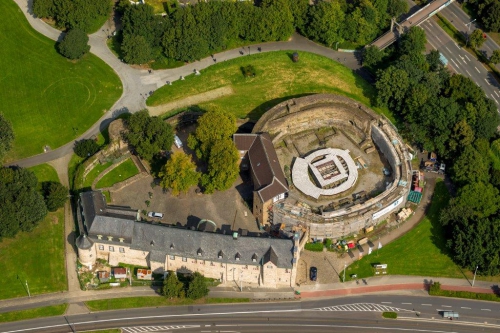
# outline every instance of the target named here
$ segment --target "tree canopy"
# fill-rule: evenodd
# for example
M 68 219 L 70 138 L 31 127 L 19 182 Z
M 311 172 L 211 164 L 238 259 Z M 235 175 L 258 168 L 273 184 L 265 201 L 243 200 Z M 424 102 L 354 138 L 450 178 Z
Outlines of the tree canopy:
M 162 291 L 162 295 L 169 299 L 176 298 L 184 298 L 185 296 L 184 284 L 180 281 L 179 281 L 177 276 L 175 272 L 169 270 L 168 274 L 163 283 Z
M 194 272 L 187 291 L 187 297 L 191 299 L 199 299 L 208 295 L 209 290 L 206 284 L 204 277 L 200 273 L 196 272 Z
M 0 162 L 2 161 L 5 156 L 12 147 L 12 144 L 15 138 L 13 129 L 11 124 L 9 120 L 7 120 L 0 112 Z
M 52 212 L 64 206 L 64 205 L 68 198 L 69 192 L 68 188 L 58 182 L 42 182 L 42 189 L 47 209 Z
M 480 29 L 476 29 L 470 34 L 469 39 L 469 43 L 471 47 L 476 48 L 476 49 L 481 47 L 484 44 L 485 40 L 483 36 L 484 32 Z
M 79 59 L 84 55 L 90 50 L 90 46 L 88 44 L 89 39 L 85 32 L 79 29 L 72 29 L 65 35 L 62 41 L 58 44 L 58 48 L 60 53 L 67 58 L 74 60 Z
M 86 158 L 91 156 L 98 152 L 100 148 L 96 141 L 92 139 L 83 139 L 75 142 L 74 150 L 75 154 L 79 156 L 79 157 Z
M 0 167 L 0 200 L 1 204 L 0 215 L 0 238 L 5 237 L 13 237 L 20 231 L 30 231 L 35 228 L 42 219 L 46 216 L 47 212 L 43 197 L 37 190 L 37 185 L 38 181 L 34 173 L 26 169 L 18 168 L 10 168 Z
M 239 172 L 238 164 L 239 156 L 235 146 L 231 139 L 222 139 L 214 144 L 210 152 L 208 160 L 208 169 L 201 179 L 201 183 L 204 188 L 206 193 L 212 193 L 217 190 L 222 191 L 230 188 L 238 176 Z
M 174 140 L 174 135 L 172 127 L 161 119 L 157 117 L 150 117 L 148 110 L 143 110 L 131 115 L 127 122 L 127 126 L 129 130 L 127 137 L 128 142 L 134 147 L 139 156 L 147 160 L 152 160 L 153 156 L 163 150 L 170 150 Z
M 196 170 L 196 166 L 190 157 L 182 152 L 174 152 L 170 157 L 166 164 L 162 168 L 159 174 L 161 181 L 160 185 L 166 189 L 171 189 L 173 195 L 176 196 L 182 193 L 186 193 L 188 189 L 198 183 L 200 175 Z

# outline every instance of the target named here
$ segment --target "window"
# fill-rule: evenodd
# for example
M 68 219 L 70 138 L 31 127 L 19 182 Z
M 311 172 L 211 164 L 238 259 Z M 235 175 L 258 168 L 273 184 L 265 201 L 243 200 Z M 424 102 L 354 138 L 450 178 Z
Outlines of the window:
M 99 250 L 104 250 L 104 245 L 99 245 Z
M 119 238 L 119 242 L 122 243 L 124 242 L 124 238 Z
M 186 257 L 182 257 L 182 261 L 185 262 L 187 262 L 187 258 Z
M 171 260 L 175 260 L 175 256 L 174 255 L 170 255 L 169 258 Z
M 108 241 L 112 241 L 113 240 L 113 236 L 107 236 Z
M 100 241 L 102 239 L 102 235 L 97 235 L 97 237 Z
M 110 252 L 114 252 L 114 247 L 113 246 L 109 246 L 109 250 Z
M 272 265 L 268 265 L 267 267 L 268 269 L 272 269 L 274 267 Z
M 125 253 L 125 249 L 122 247 L 120 247 L 119 250 L 120 253 Z

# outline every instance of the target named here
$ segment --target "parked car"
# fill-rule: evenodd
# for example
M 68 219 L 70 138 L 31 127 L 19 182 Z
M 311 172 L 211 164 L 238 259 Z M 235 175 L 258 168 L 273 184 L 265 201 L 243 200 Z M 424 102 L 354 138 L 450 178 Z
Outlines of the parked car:
M 317 279 L 317 268 L 315 267 L 311 267 L 310 270 L 310 277 L 311 281 L 316 281 Z
M 183 147 L 183 145 L 181 139 L 176 135 L 174 135 L 174 142 L 175 146 L 179 149 Z
M 159 219 L 163 218 L 163 213 L 153 212 L 149 212 L 148 215 L 148 217 L 157 218 L 161 218 Z

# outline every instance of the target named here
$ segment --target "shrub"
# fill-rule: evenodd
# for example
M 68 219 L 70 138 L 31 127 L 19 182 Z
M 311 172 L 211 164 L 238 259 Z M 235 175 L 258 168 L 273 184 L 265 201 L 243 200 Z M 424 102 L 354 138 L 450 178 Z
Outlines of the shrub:
M 442 290 L 439 282 L 435 282 L 430 286 L 429 290 L 429 294 L 435 296 L 453 297 L 458 298 L 473 299 L 480 300 L 493 301 L 500 302 L 500 298 L 497 294 L 478 293 L 466 291 L 462 291 Z
M 88 139 L 82 139 L 84 140 L 77 141 L 75 144 L 74 150 L 75 154 L 79 156 L 79 157 L 86 158 L 93 155 L 98 151 L 99 151 L 99 145 L 94 141 L 96 140 Z
M 383 312 L 382 315 L 384 318 L 388 318 L 395 319 L 397 318 L 397 313 L 395 312 Z
M 69 192 L 67 188 L 58 182 L 43 182 L 42 187 L 43 193 L 47 209 L 52 212 L 57 210 L 59 208 L 63 207 L 65 203 L 68 198 Z
M 241 70 L 244 76 L 247 77 L 255 77 L 256 74 L 255 69 L 252 65 L 247 65 L 249 66 L 241 67 Z
M 200 273 L 196 272 L 195 272 L 191 281 L 188 288 L 187 294 L 188 298 L 193 299 L 199 299 L 208 295 L 209 290 L 206 284 L 205 279 Z
M 77 29 L 73 29 L 68 32 L 58 46 L 59 52 L 65 57 L 74 60 L 79 59 L 90 50 L 90 46 L 88 44 L 89 39 L 85 32 L 81 30 Z

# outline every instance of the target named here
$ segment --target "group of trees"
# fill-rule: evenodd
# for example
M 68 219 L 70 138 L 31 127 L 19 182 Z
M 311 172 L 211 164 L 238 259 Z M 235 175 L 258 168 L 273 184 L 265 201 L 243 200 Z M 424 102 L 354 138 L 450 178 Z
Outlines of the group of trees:
M 156 153 L 157 154 L 164 150 L 170 150 L 174 140 L 174 134 L 171 126 L 160 118 L 156 117 L 150 117 L 148 110 L 142 110 L 131 115 L 127 122 L 127 127 L 129 131 L 126 137 L 128 141 L 134 148 L 138 155 L 147 160 L 151 161 Z
M 95 22 L 102 17 L 107 17 L 111 11 L 112 7 L 112 1 L 106 0 L 33 0 L 33 12 L 37 17 L 52 18 L 55 22 L 57 27 L 63 29 L 78 29 L 90 34 L 94 30 L 100 27 L 95 27 Z
M 12 126 L 9 120 L 7 120 L 0 112 L 0 163 L 1 163 L 5 156 L 12 147 L 13 142 L 15 137 L 14 136 L 14 132 L 12 128 Z
M 494 32 L 500 32 L 500 0 L 469 0 L 468 4 L 476 14 L 479 20 L 486 29 L 486 30 Z
M 288 39 L 295 30 L 316 41 L 332 46 L 338 42 L 348 41 L 358 44 L 364 44 L 375 38 L 382 30 L 387 28 L 391 17 L 399 16 L 409 10 L 405 0 L 389 0 L 321 1 L 311 7 L 308 0 L 261 0 L 258 6 L 251 2 L 211 1 L 183 7 L 170 7 L 166 16 L 154 15 L 153 8 L 148 5 L 131 5 L 126 1 L 121 1 L 118 7 L 123 11 L 123 28 L 122 51 L 126 62 L 140 64 L 163 57 L 184 61 L 192 61 L 225 49 L 229 46 L 244 42 L 280 41 Z
M 199 299 L 208 295 L 209 290 L 206 284 L 205 279 L 200 273 L 196 272 L 184 283 L 179 280 L 175 272 L 169 271 L 167 277 L 164 281 L 162 289 L 162 294 L 166 297 L 170 299 L 177 298 L 182 298 L 187 297 L 191 299 Z
M 75 142 L 74 151 L 77 156 L 84 158 L 90 157 L 99 151 L 100 147 L 96 141 L 92 139 L 83 139 Z
M 413 27 L 401 38 L 397 47 L 390 56 L 378 50 L 370 48 L 365 51 L 364 63 L 369 63 L 372 70 L 378 69 L 376 86 L 378 93 L 377 102 L 390 108 L 396 114 L 403 135 L 422 149 L 436 152 L 445 160 L 458 194 L 442 212 L 441 219 L 448 233 L 448 245 L 452 252 L 454 260 L 462 266 L 472 270 L 479 266 L 479 271 L 484 274 L 498 274 L 500 270 L 500 201 L 498 197 L 500 185 L 500 149 L 497 163 L 493 163 L 495 155 L 491 148 L 496 147 L 500 148 L 500 141 L 496 141 L 496 129 L 500 123 L 496 106 L 472 80 L 461 75 L 451 75 L 439 60 L 439 54 L 436 50 L 424 55 L 426 41 L 425 34 L 421 28 Z M 386 61 L 388 57 L 392 57 L 390 61 Z
M 14 168 L 0 167 L 0 200 L 1 204 L 0 215 L 0 239 L 4 237 L 13 237 L 20 231 L 32 231 L 47 214 L 47 210 L 54 211 L 63 206 L 68 196 L 68 189 L 59 183 L 55 182 L 50 182 L 42 183 L 42 189 L 41 194 L 38 188 L 38 180 L 34 173 L 29 170 L 21 168 Z

